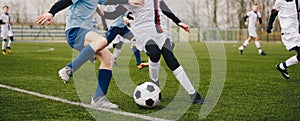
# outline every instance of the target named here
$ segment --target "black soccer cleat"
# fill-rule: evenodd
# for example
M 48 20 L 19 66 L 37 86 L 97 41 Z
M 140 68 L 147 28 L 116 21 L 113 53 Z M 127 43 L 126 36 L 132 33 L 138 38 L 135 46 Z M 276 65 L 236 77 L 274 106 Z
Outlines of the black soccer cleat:
M 287 69 L 284 70 L 279 67 L 279 63 L 277 66 L 276 64 L 276 69 L 280 72 L 285 79 L 289 79 L 290 77 L 287 71 Z
M 239 50 L 241 55 L 243 55 L 243 50 Z
M 198 92 L 194 92 L 196 93 L 190 95 L 191 99 L 193 102 L 193 104 L 205 104 L 205 101 Z
M 261 52 L 260 55 L 265 56 L 267 55 L 265 52 Z

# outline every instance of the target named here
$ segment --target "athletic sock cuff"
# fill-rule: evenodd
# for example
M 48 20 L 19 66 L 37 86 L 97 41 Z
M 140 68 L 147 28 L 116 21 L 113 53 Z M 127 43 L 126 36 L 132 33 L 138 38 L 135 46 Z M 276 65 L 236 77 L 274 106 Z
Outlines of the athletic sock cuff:
M 178 68 L 173 71 L 173 72 L 175 75 L 183 70 L 184 70 L 182 66 L 179 66 Z
M 286 63 L 287 62 L 282 62 L 283 66 L 283 67 L 287 69 L 288 67 Z

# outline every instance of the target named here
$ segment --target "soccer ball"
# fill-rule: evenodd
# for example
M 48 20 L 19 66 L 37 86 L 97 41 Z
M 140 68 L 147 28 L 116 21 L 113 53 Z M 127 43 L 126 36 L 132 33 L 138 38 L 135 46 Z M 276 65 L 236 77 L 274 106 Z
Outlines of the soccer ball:
M 155 84 L 151 82 L 145 82 L 136 87 L 133 94 L 134 100 L 139 107 L 142 108 L 153 108 L 157 106 L 160 102 L 161 98 L 161 91 L 159 87 Z

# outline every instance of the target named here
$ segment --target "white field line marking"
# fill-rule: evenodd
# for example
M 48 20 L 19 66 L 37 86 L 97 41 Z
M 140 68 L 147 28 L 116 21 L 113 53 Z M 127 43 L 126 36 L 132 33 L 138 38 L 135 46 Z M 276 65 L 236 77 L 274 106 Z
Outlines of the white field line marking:
M 42 49 L 31 51 L 18 51 L 15 53 L 26 53 L 37 52 L 41 53 L 39 52 L 50 52 L 55 50 L 55 48 L 44 48 L 46 49 Z
M 120 115 L 122 115 L 136 118 L 145 119 L 143 120 L 160 121 L 169 121 L 171 120 L 164 119 L 153 117 L 143 115 L 139 114 L 137 114 L 121 111 L 114 110 L 110 109 L 100 108 L 96 108 L 90 105 L 91 104 L 86 104 L 78 102 L 76 102 L 60 98 L 52 96 L 42 94 L 35 92 L 25 90 L 14 87 L 12 87 L 0 84 L 0 87 L 3 88 L 16 91 L 19 92 L 32 95 L 39 97 L 48 99 L 73 105 L 80 106 L 86 108 L 88 108 L 101 111 L 112 113 Z
M 49 48 L 45 49 L 38 50 L 35 52 L 47 52 L 54 51 L 56 49 L 54 48 Z

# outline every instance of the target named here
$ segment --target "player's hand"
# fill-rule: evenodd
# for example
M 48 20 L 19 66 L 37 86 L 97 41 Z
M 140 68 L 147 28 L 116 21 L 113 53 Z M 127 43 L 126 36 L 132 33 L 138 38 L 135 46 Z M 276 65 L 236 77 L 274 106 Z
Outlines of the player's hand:
M 101 6 L 97 6 L 97 10 L 99 10 L 99 12 L 100 16 L 104 16 L 105 13 L 104 12 L 103 8 Z
M 248 26 L 248 22 L 243 23 L 246 25 L 244 26 Z
M 260 25 L 260 22 L 258 21 L 255 23 L 258 25 Z
M 267 31 L 268 33 L 272 33 L 273 26 L 268 25 L 267 27 Z
M 187 32 L 189 33 L 190 32 L 190 28 L 187 24 L 180 22 L 178 25 L 182 28 Z
M 144 5 L 144 0 L 128 0 L 128 2 L 131 6 L 138 7 Z
M 130 24 L 129 23 L 129 19 L 125 16 L 123 16 L 123 19 L 126 25 Z
M 46 25 L 47 26 L 53 23 L 53 15 L 50 13 L 47 13 L 40 15 L 36 17 L 36 23 L 42 25 Z

